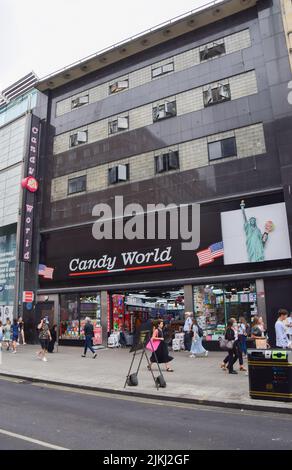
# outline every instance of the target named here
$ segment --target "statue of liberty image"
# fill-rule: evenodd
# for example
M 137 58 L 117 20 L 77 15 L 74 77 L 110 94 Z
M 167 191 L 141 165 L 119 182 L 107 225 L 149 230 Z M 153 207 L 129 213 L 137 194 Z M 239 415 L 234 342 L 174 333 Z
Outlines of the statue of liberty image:
M 249 262 L 260 262 L 265 260 L 265 256 L 264 249 L 268 239 L 269 235 L 274 229 L 274 225 L 272 221 L 267 221 L 265 224 L 265 232 L 262 234 L 259 228 L 258 229 L 256 218 L 252 217 L 248 220 L 246 215 L 245 208 L 245 203 L 242 199 L 240 206 L 242 210 L 244 221 L 244 229 L 246 237 L 246 245 L 248 256 Z

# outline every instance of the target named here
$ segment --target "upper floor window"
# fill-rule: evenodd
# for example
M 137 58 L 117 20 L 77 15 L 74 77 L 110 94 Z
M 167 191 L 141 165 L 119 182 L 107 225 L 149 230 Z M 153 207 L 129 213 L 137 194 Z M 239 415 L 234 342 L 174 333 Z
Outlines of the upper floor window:
M 113 184 L 129 180 L 129 164 L 125 164 L 127 165 L 118 165 L 109 169 L 108 176 L 108 180 L 109 184 Z
M 118 117 L 118 118 L 114 120 L 109 122 L 109 133 L 110 135 L 113 134 L 129 129 L 129 118 L 127 117 Z
M 204 104 L 205 107 L 225 101 L 227 101 L 231 100 L 231 96 L 230 85 L 228 84 L 225 85 L 221 84 L 217 84 L 219 85 L 215 88 L 211 88 L 211 86 L 209 86 L 208 90 L 203 92 Z
M 174 62 L 173 62 L 168 63 L 168 64 L 152 68 L 152 78 L 153 78 L 169 73 L 174 71 Z
M 113 84 L 109 86 L 109 92 L 110 94 L 114 94 L 127 89 L 129 88 L 129 81 L 128 79 L 126 80 L 122 80 L 118 81 Z
M 168 118 L 175 116 L 176 116 L 176 101 L 171 101 L 173 102 L 167 102 L 160 105 L 155 106 L 153 109 L 153 122 Z
M 209 161 L 235 156 L 237 156 L 236 140 L 234 136 L 230 138 L 224 139 L 219 141 L 208 143 Z
M 179 169 L 179 152 L 177 151 L 169 151 L 169 152 L 155 157 L 155 169 L 156 173 L 160 173 L 172 170 Z
M 201 51 L 200 52 L 200 61 L 204 61 L 214 57 L 219 56 L 226 52 L 225 45 L 224 43 L 216 43 L 214 42 L 212 46 L 207 46 L 206 44 L 205 48 Z
M 71 104 L 71 109 L 75 109 L 80 107 L 89 103 L 89 95 L 85 95 L 77 98 L 72 99 Z
M 82 176 L 74 178 L 68 180 L 68 195 L 86 191 L 86 175 L 85 175 L 83 176 Z
M 87 143 L 88 138 L 88 134 L 87 131 L 77 131 L 77 132 L 71 135 L 70 136 L 70 147 L 73 147 L 82 144 Z

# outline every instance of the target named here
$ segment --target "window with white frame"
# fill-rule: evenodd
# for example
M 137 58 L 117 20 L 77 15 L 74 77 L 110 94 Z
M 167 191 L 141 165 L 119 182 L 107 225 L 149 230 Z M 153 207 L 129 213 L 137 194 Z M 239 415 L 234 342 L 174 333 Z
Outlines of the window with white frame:
M 84 176 L 81 176 L 74 178 L 68 180 L 68 195 L 74 194 L 86 191 L 86 175 L 82 175 Z
M 72 110 L 83 106 L 88 104 L 89 102 L 89 95 L 87 94 L 82 96 L 81 96 L 77 98 L 72 99 L 71 104 L 71 108 Z
M 214 142 L 208 144 L 209 161 L 211 161 L 224 158 L 237 156 L 236 140 L 235 137 L 231 137 Z
M 157 121 L 176 116 L 177 112 L 176 107 L 176 101 L 168 102 L 168 101 L 164 103 L 153 107 L 153 122 L 157 122 Z
M 78 131 L 75 133 L 70 135 L 70 147 L 74 147 L 79 145 L 87 143 L 88 139 L 88 132 L 86 131 Z
M 217 104 L 224 101 L 228 101 L 231 100 L 231 94 L 230 85 L 228 84 L 222 84 L 218 83 L 217 87 L 212 88 L 210 84 L 207 90 L 203 92 L 204 106 L 207 107 L 211 105 Z
M 129 80 L 127 79 L 125 80 L 121 80 L 117 81 L 109 86 L 109 94 L 114 94 L 120 92 L 129 88 Z
M 179 169 L 179 152 L 177 151 L 170 150 L 169 152 L 159 155 L 155 157 L 155 172 L 158 173 L 162 173 L 167 171 Z
M 129 128 L 129 118 L 128 116 L 126 117 L 119 117 L 109 122 L 109 133 L 110 135 L 130 129 Z
M 226 51 L 224 42 L 220 43 L 215 43 L 215 42 L 210 46 L 206 45 L 203 50 L 200 51 L 200 60 L 201 62 L 224 54 Z
M 153 66 L 152 71 L 152 78 L 156 78 L 157 77 L 174 71 L 174 63 L 173 61 L 169 63 L 158 67 Z
M 127 165 L 118 165 L 113 167 L 109 169 L 108 174 L 108 183 L 111 184 L 115 184 L 119 182 L 123 182 L 129 180 L 129 164 L 125 164 Z

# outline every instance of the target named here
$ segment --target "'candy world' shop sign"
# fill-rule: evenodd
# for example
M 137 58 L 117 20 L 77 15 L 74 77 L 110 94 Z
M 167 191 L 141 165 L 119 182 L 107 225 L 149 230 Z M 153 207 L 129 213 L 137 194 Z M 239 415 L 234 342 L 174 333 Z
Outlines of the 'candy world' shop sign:
M 21 260 L 25 262 L 32 262 L 32 247 L 33 235 L 34 215 L 36 203 L 36 197 L 35 193 L 38 188 L 38 184 L 36 179 L 40 137 L 40 119 L 32 114 L 31 121 L 29 139 L 26 163 L 25 179 L 23 180 L 22 185 L 24 193 L 23 200 L 22 241 Z

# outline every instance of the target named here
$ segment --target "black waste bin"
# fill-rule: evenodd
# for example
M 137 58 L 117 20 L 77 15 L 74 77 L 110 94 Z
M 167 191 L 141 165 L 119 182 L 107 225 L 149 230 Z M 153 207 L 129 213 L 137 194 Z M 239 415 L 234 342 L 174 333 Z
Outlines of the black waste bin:
M 277 401 L 292 401 L 292 350 L 251 349 L 247 351 L 248 355 L 249 381 L 249 389 L 250 397 L 256 399 L 263 399 Z

